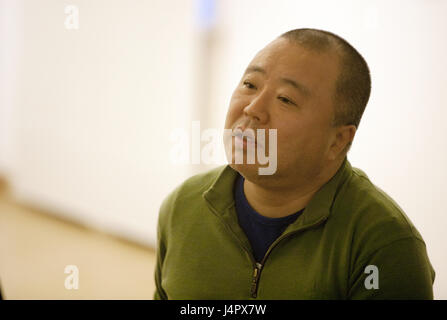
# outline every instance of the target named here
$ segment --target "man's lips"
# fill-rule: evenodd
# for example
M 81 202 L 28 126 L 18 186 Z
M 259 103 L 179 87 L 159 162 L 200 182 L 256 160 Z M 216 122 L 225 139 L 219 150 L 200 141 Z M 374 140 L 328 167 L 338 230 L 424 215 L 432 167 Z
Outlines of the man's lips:
M 251 128 L 247 129 L 242 127 L 237 127 L 234 131 L 233 129 L 232 137 L 233 135 L 236 139 L 241 140 L 243 145 L 245 146 L 248 144 L 253 144 L 256 146 L 260 145 L 258 146 L 262 147 L 262 145 L 256 137 L 256 130 Z

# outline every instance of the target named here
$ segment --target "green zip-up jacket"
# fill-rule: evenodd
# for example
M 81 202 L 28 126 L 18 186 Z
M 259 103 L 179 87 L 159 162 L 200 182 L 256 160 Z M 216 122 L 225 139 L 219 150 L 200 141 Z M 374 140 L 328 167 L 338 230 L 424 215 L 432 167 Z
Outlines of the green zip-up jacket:
M 436 275 L 427 255 L 425 244 L 420 234 L 405 214 L 393 200 L 371 182 L 364 172 L 352 166 L 346 158 L 335 175 L 317 191 L 302 213 L 272 244 L 260 264 L 255 262 L 249 241 L 238 223 L 233 190 L 237 172 L 227 165 L 191 177 L 175 189 L 163 202 L 160 208 L 158 227 L 157 260 L 155 274 L 156 289 L 153 299 L 363 299 L 433 299 L 433 283 Z

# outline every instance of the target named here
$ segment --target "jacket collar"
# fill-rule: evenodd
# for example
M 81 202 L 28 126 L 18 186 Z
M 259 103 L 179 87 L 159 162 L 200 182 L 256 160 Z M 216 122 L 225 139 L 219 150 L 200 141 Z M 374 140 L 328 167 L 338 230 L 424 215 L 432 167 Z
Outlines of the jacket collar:
M 302 214 L 302 218 L 297 219 L 292 225 L 292 229 L 299 228 L 316 224 L 328 218 L 336 195 L 341 185 L 349 178 L 352 173 L 352 167 L 346 156 L 340 167 L 333 177 L 326 182 L 315 194 L 306 207 Z M 222 215 L 226 214 L 229 209 L 235 205 L 234 198 L 233 188 L 236 177 L 237 178 L 238 172 L 233 169 L 229 165 L 225 165 L 219 172 L 216 178 L 211 185 L 202 195 L 213 208 L 216 213 Z

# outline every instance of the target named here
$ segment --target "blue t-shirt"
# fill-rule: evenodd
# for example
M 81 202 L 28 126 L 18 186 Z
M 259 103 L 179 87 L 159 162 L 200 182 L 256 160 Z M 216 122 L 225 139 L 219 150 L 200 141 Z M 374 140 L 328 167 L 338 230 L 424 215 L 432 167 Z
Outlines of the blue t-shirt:
M 279 218 L 271 218 L 263 216 L 254 210 L 250 205 L 245 197 L 243 185 L 244 185 L 244 176 L 238 175 L 235 184 L 234 192 L 235 198 L 235 205 L 238 218 L 239 224 L 247 236 L 252 248 L 256 261 L 260 262 L 270 246 L 282 233 L 286 229 L 288 225 L 295 221 L 302 212 L 303 212 L 304 208 L 293 214 Z

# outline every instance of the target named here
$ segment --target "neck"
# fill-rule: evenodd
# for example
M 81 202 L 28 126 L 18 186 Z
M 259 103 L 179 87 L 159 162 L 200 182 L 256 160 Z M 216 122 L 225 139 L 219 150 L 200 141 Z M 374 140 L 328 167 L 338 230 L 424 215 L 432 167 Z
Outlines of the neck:
M 290 215 L 306 207 L 316 192 L 328 181 L 332 178 L 340 167 L 341 163 L 337 163 L 322 170 L 317 176 L 290 187 L 280 187 L 272 188 L 268 186 L 257 184 L 246 179 L 244 181 L 244 192 L 248 202 L 257 212 L 264 216 L 272 218 L 277 218 Z

